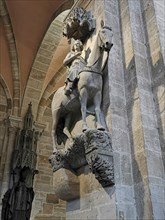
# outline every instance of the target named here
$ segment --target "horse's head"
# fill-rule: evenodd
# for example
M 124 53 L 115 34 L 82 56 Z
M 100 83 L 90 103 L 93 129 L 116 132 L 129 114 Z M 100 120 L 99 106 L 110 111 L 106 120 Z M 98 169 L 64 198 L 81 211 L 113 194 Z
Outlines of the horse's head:
M 97 43 L 99 43 L 99 47 L 106 51 L 109 51 L 113 45 L 112 42 L 113 33 L 111 28 L 107 26 L 103 26 L 99 32 L 98 34 L 99 38 L 99 42 Z

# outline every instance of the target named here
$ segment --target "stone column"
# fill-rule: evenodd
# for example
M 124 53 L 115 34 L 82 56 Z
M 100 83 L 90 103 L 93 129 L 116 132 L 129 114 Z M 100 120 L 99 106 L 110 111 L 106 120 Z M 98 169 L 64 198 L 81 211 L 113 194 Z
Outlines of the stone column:
M 37 136 L 39 136 L 38 140 L 37 145 L 33 146 L 33 150 L 35 150 L 37 155 L 36 171 L 37 170 L 38 170 L 38 174 L 34 176 L 33 187 L 35 194 L 33 201 L 33 203 L 31 213 L 31 217 L 29 217 L 33 220 L 37 215 L 37 214 L 43 211 L 44 207 L 43 203 L 47 205 L 46 201 L 47 199 L 47 194 L 44 192 L 48 189 L 47 188 L 51 190 L 51 185 L 50 185 L 47 187 L 45 183 L 44 178 L 45 177 L 48 179 L 50 178 L 49 176 L 50 171 L 48 169 L 48 162 L 46 165 L 45 161 L 49 161 L 48 160 L 49 154 L 46 157 L 45 155 L 45 151 L 47 151 L 47 147 L 46 146 L 48 142 L 51 143 L 51 139 L 46 137 L 46 138 L 42 136 L 46 127 L 46 125 L 37 121 L 35 121 L 34 126 L 35 130 L 38 131 L 39 135 Z M 51 212 L 49 208 L 49 203 L 48 206 L 48 212 Z M 45 175 L 45 172 L 47 176 L 48 174 L 48 177 L 46 176 Z M 39 177 L 40 175 L 44 177 Z M 50 204 L 50 208 L 51 206 L 53 204 Z M 41 161 L 42 159 L 42 163 Z
M 152 89 L 154 102 L 157 119 L 157 125 L 160 142 L 162 153 L 164 165 L 164 169 L 165 167 L 165 109 L 165 70 L 165 65 L 164 54 L 163 50 L 165 50 L 165 40 L 163 27 L 164 29 L 165 27 L 163 20 L 165 20 L 165 10 L 164 12 L 165 2 L 163 1 L 157 1 L 153 0 L 147 1 L 143 0 L 142 3 L 142 12 L 143 20 L 145 23 L 146 45 L 147 46 L 148 60 L 150 64 L 151 70 L 151 77 L 152 85 L 151 83 Z
M 139 201 L 136 200 L 136 204 L 138 212 L 139 218 L 148 219 L 164 219 L 164 196 L 164 171 L 159 136 L 157 128 L 157 123 L 156 112 L 153 94 L 152 89 L 151 70 L 149 56 L 146 46 L 147 41 L 144 29 L 145 27 L 143 22 L 141 6 L 141 2 L 137 0 L 135 5 L 132 0 L 128 0 L 129 11 L 130 17 L 130 25 L 132 37 L 132 41 L 134 53 L 135 72 L 136 84 L 137 82 L 136 88 L 138 104 L 135 117 L 137 117 L 136 124 L 136 132 L 134 129 L 133 132 L 134 148 L 132 149 L 134 153 L 133 155 L 134 165 L 135 194 Z M 141 189 L 141 195 L 137 192 Z M 139 204 L 140 199 L 143 203 Z M 135 172 L 141 173 L 136 175 Z
M 134 195 L 133 182 L 132 166 L 131 151 L 129 135 L 126 102 L 124 74 L 122 47 L 119 9 L 118 1 L 114 0 L 104 1 L 105 21 L 105 25 L 112 27 L 113 35 L 113 46 L 110 55 L 108 65 L 109 82 L 110 92 L 110 112 L 111 116 L 112 142 L 112 146 L 114 154 L 114 169 L 115 181 L 116 207 L 117 219 L 136 219 L 136 212 Z
M 14 144 L 17 130 L 21 121 L 21 119 L 17 117 L 13 116 L 9 116 L 8 121 L 8 125 L 6 135 L 6 141 L 4 143 L 3 149 L 5 149 L 6 154 L 3 156 L 5 156 L 4 161 L 5 161 L 4 166 L 4 168 L 2 176 L 2 182 L 0 195 L 1 197 L 1 202 L 4 195 L 8 189 L 10 180 L 11 165 L 12 155 L 14 148 Z M 0 206 L 2 205 L 1 203 Z M 1 217 L 1 213 L 0 215 Z
M 161 45 L 161 50 L 164 62 L 165 64 L 165 1 L 163 0 L 159 1 L 155 0 L 153 0 L 155 12 L 156 20 L 159 32 L 160 41 Z
M 6 148 L 8 140 L 8 119 L 4 119 L 3 121 L 4 133 L 1 149 L 1 153 L 0 151 L 1 154 L 0 165 L 0 190 L 1 188 L 3 175 L 4 171 L 6 155 Z M 1 191 L 0 193 L 1 195 Z
M 1 192 L 1 196 L 8 190 L 8 186 L 10 178 L 10 167 L 11 163 L 12 155 L 14 148 L 14 143 L 16 135 L 17 130 L 21 121 L 21 119 L 13 116 L 11 116 L 8 118 L 9 122 L 7 135 L 8 139 L 6 143 L 6 154 L 5 165 L 3 177 L 2 184 Z

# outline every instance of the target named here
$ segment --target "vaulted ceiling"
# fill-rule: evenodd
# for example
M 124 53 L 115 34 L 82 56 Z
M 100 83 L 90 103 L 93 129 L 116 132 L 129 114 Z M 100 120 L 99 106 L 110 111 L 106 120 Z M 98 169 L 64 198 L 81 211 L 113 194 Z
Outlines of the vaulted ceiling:
M 63 21 L 73 4 L 75 0 L 22 0 L 24 1 L 16 0 L 0 0 L 1 5 L 0 6 L 0 75 L 1 73 L 0 81 L 8 92 L 13 108 L 13 114 L 19 116 L 23 111 L 25 103 L 27 109 L 27 102 L 33 101 L 36 112 L 43 112 L 43 106 L 45 106 L 55 89 L 62 85 L 64 80 L 64 71 L 62 62 L 69 49 L 67 39 L 62 36 L 62 29 Z

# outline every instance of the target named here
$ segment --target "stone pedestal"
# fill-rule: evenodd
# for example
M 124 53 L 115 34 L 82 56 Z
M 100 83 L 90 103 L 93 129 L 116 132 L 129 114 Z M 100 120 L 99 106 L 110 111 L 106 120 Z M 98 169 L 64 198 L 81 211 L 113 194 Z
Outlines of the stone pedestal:
M 59 151 L 50 157 L 50 161 L 53 167 L 54 172 L 53 177 L 54 193 L 61 199 L 67 201 L 67 209 L 66 213 L 67 219 L 73 220 L 82 219 L 116 219 L 115 196 L 114 180 L 113 159 L 113 154 L 112 150 L 110 134 L 105 131 L 99 131 L 95 129 L 90 129 L 82 133 L 81 133 L 75 137 L 73 143 L 64 151 Z M 111 209 L 111 218 L 108 213 Z
M 66 215 L 66 219 L 68 220 L 87 219 L 94 220 L 98 219 L 105 220 L 116 219 L 115 195 L 115 186 L 108 187 L 104 187 L 104 189 L 102 186 L 91 172 L 88 165 L 81 167 L 77 172 L 78 172 L 78 176 L 80 183 L 80 198 L 72 200 L 73 201 L 67 201 Z
M 95 177 L 90 170 L 88 165 L 86 165 L 77 170 L 77 176 L 70 171 L 62 168 L 57 171 L 53 173 L 53 183 L 55 195 L 57 195 L 59 199 L 65 200 L 67 205 L 66 210 L 66 220 L 88 219 L 92 220 L 99 219 L 104 220 L 116 219 L 115 193 L 115 186 L 107 187 L 102 188 L 102 186 Z
M 80 194 L 79 184 L 79 180 L 77 176 L 70 171 L 66 169 L 62 168 L 55 172 L 54 171 L 53 178 L 53 184 L 55 195 L 62 200 L 68 201 L 73 200 L 79 198 Z

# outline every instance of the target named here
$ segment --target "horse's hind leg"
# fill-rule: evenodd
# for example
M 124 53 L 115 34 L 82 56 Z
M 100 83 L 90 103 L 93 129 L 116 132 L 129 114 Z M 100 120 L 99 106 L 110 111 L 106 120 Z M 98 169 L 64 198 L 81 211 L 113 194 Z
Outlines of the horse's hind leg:
M 57 124 L 59 120 L 60 113 L 60 109 L 58 109 L 53 111 L 52 112 L 53 123 L 52 126 L 52 132 L 53 146 L 53 153 L 57 152 L 57 144 L 58 146 L 57 141 L 57 133 L 56 135 Z
M 88 97 L 86 88 L 82 88 L 80 91 L 80 95 L 79 97 L 81 106 L 81 110 L 83 123 L 83 129 L 81 130 L 86 131 L 88 128 L 86 121 L 87 104 L 87 99 Z
M 57 151 L 57 138 L 56 133 L 54 129 L 52 129 L 52 133 L 53 145 L 53 153 L 56 153 Z
M 102 122 L 101 107 L 100 109 L 101 104 L 101 100 L 102 96 L 101 95 L 101 91 L 98 91 L 94 97 L 95 112 L 96 113 L 97 127 L 98 130 L 105 130 L 105 129 Z

